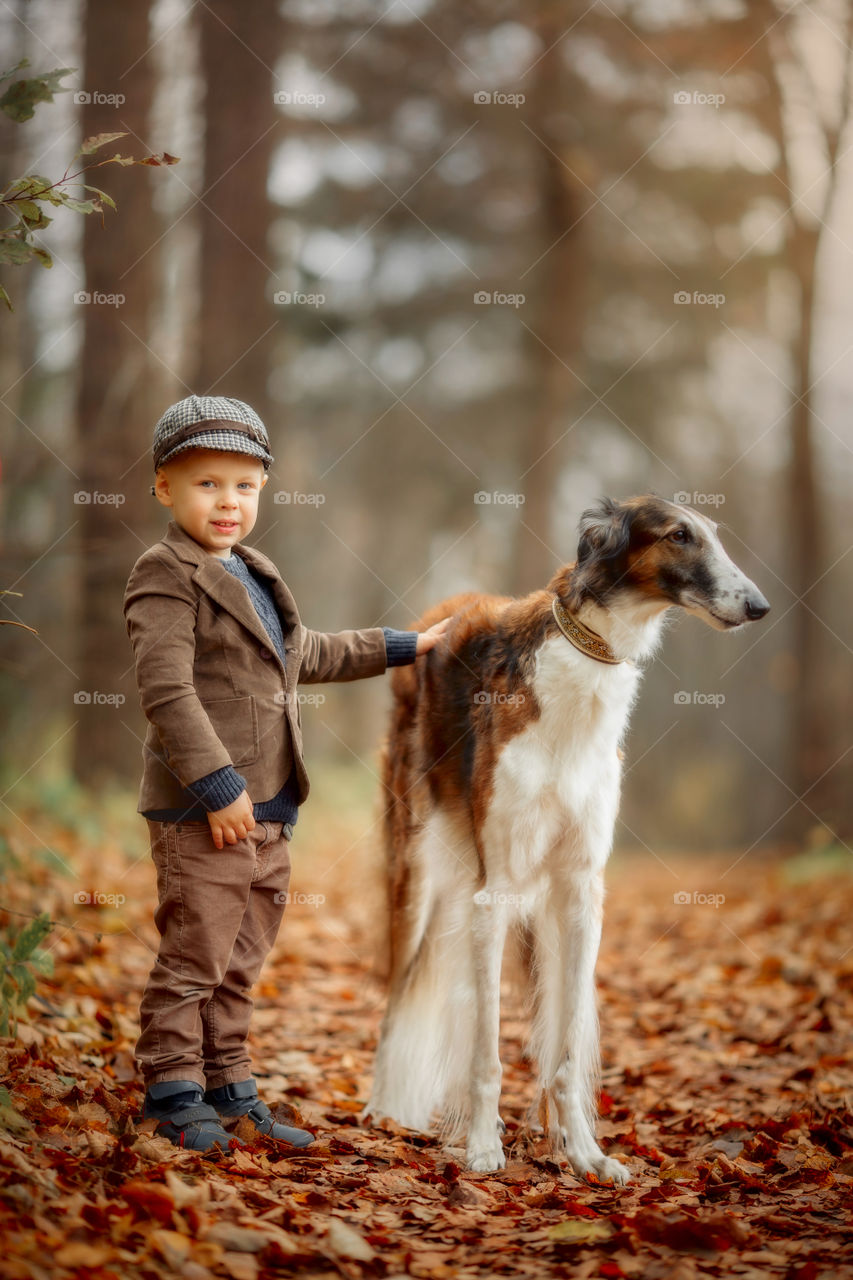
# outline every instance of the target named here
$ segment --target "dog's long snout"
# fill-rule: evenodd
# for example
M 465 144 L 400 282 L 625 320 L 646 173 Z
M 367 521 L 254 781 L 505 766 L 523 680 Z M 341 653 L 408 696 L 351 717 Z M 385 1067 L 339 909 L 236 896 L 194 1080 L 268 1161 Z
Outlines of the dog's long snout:
M 747 619 L 751 621 L 763 618 L 770 611 L 770 605 L 766 599 L 760 593 L 756 592 L 753 596 L 748 596 L 745 602 L 745 614 Z

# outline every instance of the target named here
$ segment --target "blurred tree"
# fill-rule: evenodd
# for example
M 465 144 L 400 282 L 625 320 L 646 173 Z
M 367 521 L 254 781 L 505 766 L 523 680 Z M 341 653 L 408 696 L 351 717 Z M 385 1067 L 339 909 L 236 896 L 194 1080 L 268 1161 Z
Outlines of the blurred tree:
M 791 758 L 789 780 L 796 794 L 808 798 L 808 809 L 793 808 L 788 827 L 795 835 L 814 825 L 817 812 L 831 825 L 853 831 L 853 810 L 843 771 L 833 768 L 840 751 L 849 744 L 849 732 L 839 735 L 836 715 L 838 665 L 834 657 L 835 638 L 829 638 L 826 622 L 827 595 L 822 583 L 831 568 L 815 442 L 818 426 L 813 397 L 817 376 L 814 354 L 819 287 L 817 264 L 832 215 L 841 176 L 841 148 L 850 120 L 853 76 L 853 4 L 846 0 L 835 13 L 841 61 L 838 87 L 828 111 L 821 99 L 826 86 L 817 83 L 793 24 L 803 6 L 792 6 L 781 13 L 772 0 L 761 0 L 753 9 L 766 38 L 756 41 L 756 59 L 771 90 L 766 122 L 778 152 L 777 174 L 784 191 L 787 266 L 796 278 L 799 294 L 799 318 L 791 340 L 791 393 L 787 520 L 789 584 L 797 597 L 793 605 L 796 665 L 790 733 Z M 796 150 L 807 130 L 821 173 L 805 180 L 797 173 Z
M 346 609 L 351 569 L 384 556 L 388 577 L 416 613 L 427 595 L 466 585 L 525 590 L 539 584 L 562 557 L 550 533 L 557 478 L 568 453 L 567 408 L 577 385 L 566 365 L 576 349 L 580 314 L 573 305 L 582 274 L 573 229 L 582 212 L 560 134 L 572 121 L 559 63 L 546 47 L 564 16 L 544 15 L 540 34 L 521 22 L 514 7 L 434 5 L 426 26 L 406 10 L 371 28 L 371 40 L 361 40 L 362 23 L 341 10 L 336 23 L 319 24 L 299 0 L 290 0 L 285 74 L 325 97 L 317 109 L 299 112 L 280 159 L 276 196 L 283 209 L 277 241 L 288 248 L 284 266 L 303 290 L 322 293 L 322 307 L 294 309 L 289 334 L 295 347 L 291 386 L 276 378 L 276 389 L 293 403 L 293 425 L 304 432 L 330 500 L 326 512 L 350 553 L 329 569 L 342 579 L 336 597 Z M 380 503 L 401 535 L 390 544 L 382 524 L 362 541 L 353 502 Z M 511 101 L 521 74 L 541 50 L 546 53 L 525 94 L 536 137 Z M 403 616 L 391 587 L 379 585 L 376 603 Z M 523 506 L 497 500 L 521 492 Z
M 267 385 L 271 368 L 272 332 L 277 321 L 272 298 L 275 286 L 269 243 L 270 209 L 267 192 L 273 144 L 281 118 L 274 105 L 274 62 L 280 50 L 281 26 L 277 0 L 210 0 L 196 9 L 200 26 L 205 125 L 203 189 L 198 212 L 201 229 L 200 309 L 192 386 L 200 392 L 235 396 L 250 402 L 266 422 L 270 411 Z
M 590 207 L 592 193 L 584 190 L 571 165 L 577 162 L 572 123 L 580 106 L 567 83 L 559 45 L 565 29 L 565 12 L 558 7 L 545 6 L 534 22 L 544 51 L 533 67 L 525 123 L 532 132 L 538 158 L 537 205 L 540 212 L 539 247 L 531 237 L 532 265 L 524 274 L 524 289 L 532 305 L 523 312 L 527 331 L 527 360 L 532 377 L 529 411 L 520 446 L 519 483 L 525 497 L 515 551 L 515 565 L 507 586 L 517 594 L 544 586 L 558 564 L 574 557 L 571 548 L 553 546 L 553 508 L 557 499 L 559 467 L 570 465 L 577 414 L 573 421 L 569 408 L 583 397 L 583 374 L 574 370 L 584 363 L 581 336 L 588 282 L 584 253 L 586 227 L 583 220 Z
M 83 331 L 77 406 L 78 439 L 76 515 L 80 550 L 77 681 L 79 694 L 92 700 L 77 704 L 73 764 L 76 777 L 95 786 L 121 773 L 128 777 L 139 772 L 140 741 L 124 727 L 116 701 L 99 701 L 97 695 L 130 697 L 127 680 L 128 652 L 121 607 L 129 567 L 145 547 L 143 536 L 151 521 L 151 498 L 145 486 L 127 477 L 147 447 L 159 403 L 159 367 L 148 346 L 158 258 L 150 252 L 157 238 L 150 179 L 118 166 L 111 174 L 110 188 L 119 212 L 101 225 L 100 219 L 86 218 L 83 239 L 84 290 L 78 308 Z M 82 123 L 83 137 L 124 128 L 133 139 L 146 140 L 153 88 L 148 0 L 122 7 L 109 0 L 86 0 L 85 15 Z M 127 100 L 117 105 L 111 96 L 120 94 Z

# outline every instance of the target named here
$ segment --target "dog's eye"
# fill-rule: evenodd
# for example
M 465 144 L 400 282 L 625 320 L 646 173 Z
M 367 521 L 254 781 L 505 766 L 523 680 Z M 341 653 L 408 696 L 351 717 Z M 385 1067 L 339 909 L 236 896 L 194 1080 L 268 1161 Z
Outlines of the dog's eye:
M 669 536 L 669 539 L 674 542 L 683 544 L 689 541 L 689 536 L 688 531 L 682 528 L 674 530 Z

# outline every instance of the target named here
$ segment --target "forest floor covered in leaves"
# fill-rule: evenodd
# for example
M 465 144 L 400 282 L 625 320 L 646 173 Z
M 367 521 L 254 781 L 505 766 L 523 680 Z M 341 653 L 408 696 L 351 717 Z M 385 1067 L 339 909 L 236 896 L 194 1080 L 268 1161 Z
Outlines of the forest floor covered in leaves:
M 21 911 L 44 910 L 78 928 L 57 927 L 48 940 L 57 964 L 14 1039 L 0 1040 L 0 1078 L 12 1101 L 0 1109 L 0 1194 L 6 1277 L 226 1277 L 260 1280 L 267 1276 L 584 1277 L 782 1276 L 797 1280 L 853 1276 L 853 931 L 853 875 L 831 856 L 720 856 L 618 855 L 610 863 L 599 981 L 604 1068 L 599 1134 L 604 1148 L 629 1163 L 633 1180 L 624 1188 L 585 1185 L 553 1161 L 544 1137 L 526 1127 L 535 1083 L 524 1053 L 524 994 L 507 982 L 502 1049 L 508 1166 L 499 1174 L 468 1173 L 460 1151 L 402 1129 L 365 1127 L 358 1116 L 368 1094 L 383 997 L 379 962 L 382 912 L 374 836 L 355 841 L 345 827 L 299 825 L 293 848 L 293 902 L 257 990 L 252 1050 L 263 1098 L 316 1130 L 317 1141 L 304 1156 L 260 1140 L 215 1162 L 176 1150 L 135 1120 L 143 1097 L 132 1059 L 138 1001 L 157 941 L 152 921 L 154 878 L 149 857 L 56 824 L 29 847 L 25 828 L 10 842 L 27 872 L 9 879 L 3 901 Z M 125 897 L 123 903 L 74 904 L 75 892 Z M 74 873 L 57 876 L 59 859 Z

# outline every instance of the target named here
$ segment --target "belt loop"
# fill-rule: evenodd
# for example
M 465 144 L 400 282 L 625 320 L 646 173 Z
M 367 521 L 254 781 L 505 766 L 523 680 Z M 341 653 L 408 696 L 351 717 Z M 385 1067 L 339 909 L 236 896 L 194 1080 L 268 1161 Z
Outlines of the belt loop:
M 293 826 L 289 823 L 284 823 L 282 826 L 282 834 L 289 843 L 293 837 Z

